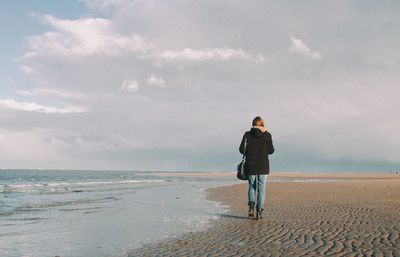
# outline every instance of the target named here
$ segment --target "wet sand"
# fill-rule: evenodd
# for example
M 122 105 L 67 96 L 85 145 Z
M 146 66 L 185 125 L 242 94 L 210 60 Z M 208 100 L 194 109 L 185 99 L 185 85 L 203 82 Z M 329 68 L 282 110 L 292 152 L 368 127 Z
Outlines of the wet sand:
M 393 175 L 369 175 L 361 176 L 344 174 L 346 175 L 336 175 L 334 180 L 324 178 L 317 182 L 276 182 L 267 184 L 266 208 L 264 212 L 264 220 L 251 220 L 247 218 L 246 194 L 247 190 L 247 184 L 240 184 L 231 186 L 209 189 L 208 198 L 230 206 L 230 211 L 226 214 L 221 214 L 218 220 L 212 222 L 212 226 L 207 231 L 187 233 L 177 238 L 169 239 L 131 251 L 127 256 L 311 256 L 400 256 L 400 177 Z

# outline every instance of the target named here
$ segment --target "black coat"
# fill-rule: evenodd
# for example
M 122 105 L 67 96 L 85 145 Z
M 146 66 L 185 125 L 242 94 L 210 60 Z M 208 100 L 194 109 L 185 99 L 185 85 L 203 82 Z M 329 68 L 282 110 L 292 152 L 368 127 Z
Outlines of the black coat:
M 263 133 L 262 131 L 256 128 L 251 128 L 251 130 L 246 132 L 244 135 L 239 148 L 240 153 L 244 153 L 245 138 L 247 138 L 247 144 L 245 156 L 246 156 L 245 169 L 246 173 L 250 175 L 263 174 L 269 174 L 270 169 L 268 155 L 273 153 L 274 149 L 271 135 L 268 131 Z

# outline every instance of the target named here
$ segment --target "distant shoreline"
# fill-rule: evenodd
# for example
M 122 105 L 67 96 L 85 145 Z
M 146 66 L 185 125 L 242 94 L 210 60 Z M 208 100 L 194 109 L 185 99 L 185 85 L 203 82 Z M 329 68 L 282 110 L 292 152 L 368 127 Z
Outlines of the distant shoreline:
M 161 174 L 227 174 L 236 173 L 233 171 L 184 171 L 162 170 L 141 170 L 119 169 L 73 169 L 53 168 L 55 169 L 47 168 L 0 168 L 0 171 L 57 171 L 80 172 L 84 171 L 93 172 L 139 172 L 146 172 L 156 174 L 160 173 Z M 271 174 L 287 174 L 291 175 L 296 174 L 380 174 L 397 175 L 394 173 L 398 172 L 397 176 L 400 175 L 400 167 L 399 170 L 385 171 L 271 171 Z
M 267 176 L 270 178 L 294 178 L 292 179 L 301 178 L 326 179 L 385 179 L 400 178 L 400 174 L 392 174 L 373 172 L 303 172 L 272 172 Z M 236 172 L 154 172 L 153 175 L 171 176 L 194 177 L 208 177 L 212 178 L 225 177 L 236 177 Z

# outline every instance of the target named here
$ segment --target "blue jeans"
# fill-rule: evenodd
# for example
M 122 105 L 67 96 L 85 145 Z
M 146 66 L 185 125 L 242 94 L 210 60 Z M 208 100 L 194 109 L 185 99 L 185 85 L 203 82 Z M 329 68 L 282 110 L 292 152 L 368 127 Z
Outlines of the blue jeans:
M 261 175 L 248 175 L 249 188 L 248 189 L 248 203 L 250 206 L 250 202 L 255 202 L 255 198 L 256 198 L 255 194 L 257 189 L 257 205 L 256 207 L 258 211 L 264 208 L 265 194 L 265 188 L 267 177 L 267 175 L 265 175 L 259 174 Z M 256 176 L 257 176 L 257 183 L 256 182 Z M 258 183 L 258 189 L 257 186 Z

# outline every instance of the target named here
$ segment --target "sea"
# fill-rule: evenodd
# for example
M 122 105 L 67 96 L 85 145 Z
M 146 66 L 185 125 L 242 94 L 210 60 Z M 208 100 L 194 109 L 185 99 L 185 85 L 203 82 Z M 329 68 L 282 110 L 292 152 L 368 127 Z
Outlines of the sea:
M 132 249 L 166 238 L 177 237 L 183 233 L 207 229 L 211 221 L 220 218 L 227 211 L 227 207 L 213 201 L 206 200 L 206 189 L 208 188 L 239 183 L 235 177 L 198 177 L 180 176 L 176 173 L 144 171 L 106 171 L 50 170 L 22 170 L 0 169 L 0 257 L 81 257 L 114 257 L 122 256 Z

